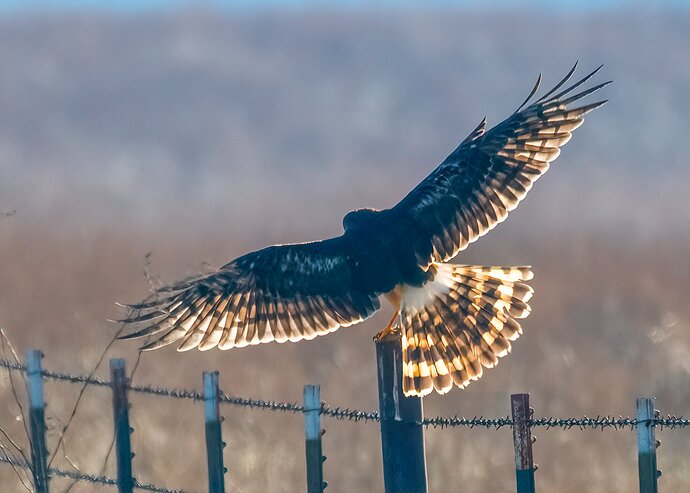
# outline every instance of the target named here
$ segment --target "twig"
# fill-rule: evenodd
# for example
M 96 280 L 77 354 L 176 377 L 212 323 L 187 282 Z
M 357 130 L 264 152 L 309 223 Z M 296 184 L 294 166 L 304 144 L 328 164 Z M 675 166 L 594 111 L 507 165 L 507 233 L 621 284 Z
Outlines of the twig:
M 62 443 L 63 457 L 77 472 L 81 472 L 79 467 L 71 458 L 68 449 L 68 444 L 66 438 Z M 64 422 L 56 416 L 46 417 L 46 421 L 51 422 L 55 421 L 64 428 L 65 426 Z M 60 434 L 54 430 L 50 430 L 56 434 Z
M 60 437 L 56 446 L 51 455 L 48 463 L 48 467 L 51 466 L 55 458 L 60 447 L 64 442 L 64 437 L 72 422 L 77 412 L 79 405 L 89 383 L 84 383 L 80 390 L 74 406 L 70 415 L 60 434 Z M 113 337 L 106 346 L 102 352 L 95 366 L 87 377 L 91 378 L 99 368 L 105 358 L 105 356 L 124 329 L 124 323 L 117 331 Z
M 1 426 L 0 428 L 0 432 L 9 442 L 17 451 L 20 454 L 24 460 L 28 462 L 28 457 L 26 456 L 21 448 L 12 438 Z
M 13 460 L 10 462 L 8 461 L 10 465 L 13 469 L 19 480 L 25 489 L 31 493 L 33 491 L 30 485 L 30 477 L 27 481 L 21 475 L 20 470 L 16 465 L 17 458 L 15 454 L 5 446 L 0 439 L 0 451 L 2 451 L 5 457 L 5 458 Z M 26 469 L 21 469 L 27 475 Z M 23 462 L 28 463 L 25 458 Z
M 107 465 L 109 459 L 113 449 L 115 441 L 115 435 L 113 434 L 108 450 L 101 469 L 98 475 L 104 475 Z M 140 363 L 143 352 L 140 351 L 137 356 L 137 358 L 130 374 L 130 384 L 134 379 L 135 373 Z M 71 488 L 75 483 L 72 483 L 69 487 L 65 492 L 65 493 L 69 492 Z M 147 344 L 151 336 L 146 338 L 146 342 Z
M 30 436 L 26 422 L 26 416 L 13 379 L 12 372 L 8 368 L 8 375 L 14 399 L 20 411 L 22 424 L 26 434 L 27 441 L 30 441 Z M 0 338 L 2 345 L 3 355 L 7 356 L 7 348 L 9 348 L 11 354 L 17 364 L 21 364 L 21 363 L 15 350 L 5 332 L 3 328 L 0 328 Z M 20 373 L 25 385 L 25 389 L 28 389 L 28 385 L 24 373 Z M 22 449 L 17 447 L 25 461 L 27 458 Z
M 154 279 L 150 271 L 150 268 L 152 252 L 148 252 L 145 256 L 143 271 L 149 287 L 153 294 L 156 294 L 156 289 Z M 103 464 L 99 473 L 99 475 L 103 475 L 107 467 L 107 464 L 113 449 L 115 441 L 115 434 L 113 433 Z M 136 360 L 129 377 L 130 384 L 133 380 L 137 369 L 140 363 L 143 353 L 140 351 L 137 356 Z M 76 478 L 72 483 L 70 483 L 64 493 L 69 493 L 73 487 L 78 481 Z M 109 345 L 111 345 L 123 329 L 125 325 L 123 325 Z M 147 344 L 151 336 L 146 339 Z
M 150 290 L 153 295 L 157 295 L 157 290 L 162 284 L 160 281 L 159 276 L 154 276 L 151 272 L 151 259 L 153 252 L 149 252 L 145 255 L 145 259 L 143 268 L 143 272 L 147 282 Z

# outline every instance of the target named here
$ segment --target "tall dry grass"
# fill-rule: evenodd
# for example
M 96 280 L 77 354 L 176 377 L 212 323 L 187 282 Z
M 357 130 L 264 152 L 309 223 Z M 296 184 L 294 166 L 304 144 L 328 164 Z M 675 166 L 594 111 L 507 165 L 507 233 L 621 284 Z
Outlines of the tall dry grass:
M 459 257 L 459 263 L 532 264 L 535 272 L 533 311 L 511 355 L 467 389 L 425 399 L 426 415 L 507 416 L 509 393 L 530 391 L 537 415 L 570 416 L 633 413 L 636 396 L 655 395 L 662 411 L 687 415 L 690 407 L 690 334 L 688 327 L 687 65 L 683 65 L 687 26 L 673 13 L 625 11 L 563 17 L 553 13 L 395 13 L 299 11 L 241 16 L 201 12 L 125 17 L 86 14 L 0 19 L 0 211 L 18 210 L 13 217 L 0 216 L 0 323 L 21 353 L 41 347 L 48 369 L 87 374 L 117 328 L 104 320 L 120 315 L 114 301 L 136 301 L 148 294 L 144 256 L 152 251 L 150 271 L 170 281 L 271 243 L 316 239 L 340 233 L 340 218 L 353 207 L 389 207 L 428 173 L 487 112 L 493 124 L 515 108 L 540 68 L 554 82 L 576 57 L 590 65 L 605 61 L 611 102 L 591 116 L 550 171 L 510 219 Z M 200 388 L 202 370 L 219 369 L 224 391 L 258 398 L 299 401 L 304 383 L 318 383 L 328 404 L 373 409 L 377 404 L 373 335 L 388 318 L 388 307 L 368 322 L 310 342 L 201 353 L 156 352 L 144 355 L 134 381 L 172 387 Z M 229 488 L 243 492 L 290 492 L 305 489 L 301 417 L 226 407 L 225 433 Z M 627 492 L 635 489 L 634 434 L 630 431 L 539 430 L 535 451 L 540 489 L 561 492 Z M 198 492 L 205 488 L 202 411 L 198 404 L 132 395 L 136 478 Z M 510 491 L 514 480 L 510 432 L 455 429 L 427 432 L 430 491 Z M 330 492 L 379 491 L 382 485 L 377 425 L 326 421 L 325 470 Z M 98 473 L 111 439 L 110 397 L 105 389 L 88 389 L 56 465 Z M 685 491 L 690 485 L 687 431 L 662 431 L 659 453 L 664 491 Z M 46 382 L 51 450 L 78 394 L 78 385 Z M 0 371 L 0 425 L 27 446 L 6 373 Z M 136 344 L 121 342 L 107 354 L 136 360 Z M 0 467 L 0 486 L 20 490 L 11 468 Z M 91 485 L 77 484 L 72 492 L 94 491 Z M 54 479 L 55 491 L 63 491 L 68 483 Z

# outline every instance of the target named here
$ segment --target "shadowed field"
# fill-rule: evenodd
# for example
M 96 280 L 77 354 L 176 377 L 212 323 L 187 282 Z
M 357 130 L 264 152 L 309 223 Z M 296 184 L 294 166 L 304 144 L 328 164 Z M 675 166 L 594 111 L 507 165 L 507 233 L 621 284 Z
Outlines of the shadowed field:
M 688 311 L 688 184 L 686 24 L 681 12 L 604 12 L 563 17 L 553 13 L 377 12 L 315 10 L 229 13 L 195 11 L 139 16 L 76 14 L 0 17 L 0 212 L 17 211 L 12 217 L 0 216 L 0 324 L 21 353 L 36 347 L 45 350 L 45 367 L 73 373 L 88 373 L 117 328 L 104 320 L 120 315 L 113 301 L 133 302 L 148 294 L 144 255 L 152 251 L 148 271 L 168 282 L 269 244 L 317 239 L 340 234 L 340 218 L 354 207 L 390 207 L 432 170 L 485 115 L 492 126 L 518 107 L 540 70 L 551 85 L 579 58 L 585 71 L 605 62 L 602 78 L 616 81 L 602 95 L 611 102 L 591 115 L 549 171 L 509 220 L 459 256 L 458 263 L 531 264 L 535 273 L 533 310 L 511 355 L 466 389 L 424 399 L 426 415 L 506 416 L 510 393 L 530 391 L 537 416 L 633 415 L 635 396 L 653 395 L 663 413 L 690 414 L 690 315 Z M 304 383 L 322 384 L 322 396 L 330 404 L 373 410 L 377 404 L 373 336 L 389 318 L 388 306 L 369 321 L 310 342 L 184 354 L 170 350 L 144 354 L 134 381 L 172 387 L 200 388 L 202 370 L 219 368 L 224 391 L 256 398 L 299 401 Z M 288 492 L 304 490 L 302 417 L 224 407 L 229 488 L 242 492 Z M 535 452 L 539 489 L 558 492 L 627 492 L 636 489 L 634 435 L 629 431 L 539 431 Z M 133 395 L 135 475 L 142 481 L 201 492 L 206 487 L 201 406 Z M 514 481 L 511 432 L 456 429 L 427 432 L 430 491 L 510 491 Z M 328 492 L 379 491 L 382 486 L 377 425 L 327 421 L 324 446 Z M 98 473 L 111 438 L 110 397 L 106 390 L 88 389 L 57 464 L 70 469 L 65 454 L 85 472 Z M 684 491 L 690 487 L 690 444 L 686 431 L 663 431 L 659 453 L 664 491 Z M 77 395 L 75 385 L 47 383 L 52 447 Z M 24 438 L 5 372 L 0 377 L 0 425 L 19 440 Z M 108 354 L 136 359 L 136 344 L 118 342 Z M 0 485 L 20 488 L 11 469 L 0 466 Z M 76 485 L 72 492 L 93 491 L 88 485 Z M 54 479 L 55 492 L 68 484 Z

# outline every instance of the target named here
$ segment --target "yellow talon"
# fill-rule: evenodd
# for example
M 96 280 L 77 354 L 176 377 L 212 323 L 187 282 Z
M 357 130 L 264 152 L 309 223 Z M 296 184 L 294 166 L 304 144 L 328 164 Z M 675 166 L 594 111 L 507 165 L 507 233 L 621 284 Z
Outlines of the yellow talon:
M 375 335 L 373 339 L 375 343 L 381 342 L 385 338 L 391 336 L 398 337 L 400 334 L 399 326 L 395 324 L 398 320 L 399 314 L 397 311 L 393 316 L 388 324 L 385 329 Z

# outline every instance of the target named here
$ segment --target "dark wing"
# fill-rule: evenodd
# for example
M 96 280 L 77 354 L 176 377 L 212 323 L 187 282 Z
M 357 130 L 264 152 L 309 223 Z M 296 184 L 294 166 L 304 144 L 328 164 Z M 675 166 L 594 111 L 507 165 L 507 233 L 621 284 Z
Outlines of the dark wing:
M 601 67 L 559 93 L 554 95 L 571 77 L 577 67 L 576 63 L 566 77 L 555 87 L 540 99 L 521 110 L 530 100 L 538 88 L 541 76 L 526 100 L 514 114 L 489 131 L 485 131 L 485 120 L 448 156 L 444 162 L 392 209 L 412 229 L 411 236 L 419 265 L 426 269 L 433 262 L 446 262 L 505 219 L 527 193 L 535 182 L 549 167 L 549 163 L 559 155 L 561 146 L 570 140 L 573 131 L 581 125 L 585 114 L 607 102 L 602 101 L 572 109 L 567 106 L 610 83 L 600 84 L 573 95 L 571 93 L 598 72 Z
M 152 297 L 137 305 L 127 305 L 134 313 L 122 322 L 140 325 L 138 330 L 122 338 L 131 338 L 156 335 L 156 339 L 142 348 L 148 350 L 180 342 L 178 350 L 183 351 L 197 347 L 203 351 L 217 346 L 224 349 L 273 341 L 282 342 L 309 339 L 364 320 L 380 308 L 377 293 L 361 292 L 353 283 L 351 255 L 345 237 L 310 243 L 274 246 L 245 255 L 226 265 L 213 274 L 184 281 L 176 285 L 158 290 Z

